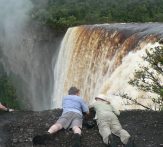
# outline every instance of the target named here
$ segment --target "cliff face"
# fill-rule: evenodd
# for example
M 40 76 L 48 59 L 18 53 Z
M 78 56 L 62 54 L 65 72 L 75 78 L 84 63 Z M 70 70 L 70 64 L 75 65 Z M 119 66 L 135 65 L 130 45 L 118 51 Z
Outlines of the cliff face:
M 32 147 L 32 138 L 36 135 L 41 134 L 48 130 L 49 127 L 57 120 L 61 113 L 61 110 L 49 110 L 40 112 L 26 111 L 20 111 L 9 113 L 0 113 L 0 147 Z M 135 142 L 138 147 L 158 147 L 163 141 L 163 112 L 139 111 L 123 111 L 120 116 L 119 119 L 124 129 L 125 129 L 135 138 Z M 84 125 L 83 127 L 82 134 L 82 147 L 105 147 L 99 134 L 97 126 L 91 129 L 87 129 Z M 73 132 L 69 131 L 62 130 L 56 134 L 52 140 L 47 141 L 45 147 L 71 147 L 72 142 L 72 138 Z M 118 144 L 120 144 L 120 139 L 114 136 L 114 137 Z

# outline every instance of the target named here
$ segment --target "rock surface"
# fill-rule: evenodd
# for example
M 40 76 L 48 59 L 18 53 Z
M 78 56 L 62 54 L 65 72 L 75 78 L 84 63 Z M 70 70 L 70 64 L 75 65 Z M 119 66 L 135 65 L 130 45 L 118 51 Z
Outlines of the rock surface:
M 40 112 L 26 111 L 17 111 L 9 113 L 5 112 L 0 112 L 0 147 L 31 147 L 33 146 L 32 142 L 32 138 L 36 135 L 43 134 L 59 117 L 61 113 L 61 110 L 58 109 L 54 110 L 49 110 Z M 141 111 L 127 111 L 121 112 L 119 119 L 124 129 L 126 129 L 135 139 L 136 147 L 159 147 L 159 144 L 163 144 L 163 112 Z M 82 147 L 105 147 L 99 134 L 97 126 L 91 129 L 87 129 L 87 128 L 83 126 L 82 133 Z M 53 139 L 48 141 L 46 145 L 38 145 L 34 147 L 71 147 L 72 141 L 72 135 L 73 135 L 72 131 L 63 130 L 55 134 Z M 120 143 L 120 139 L 114 136 L 114 137 L 118 144 Z

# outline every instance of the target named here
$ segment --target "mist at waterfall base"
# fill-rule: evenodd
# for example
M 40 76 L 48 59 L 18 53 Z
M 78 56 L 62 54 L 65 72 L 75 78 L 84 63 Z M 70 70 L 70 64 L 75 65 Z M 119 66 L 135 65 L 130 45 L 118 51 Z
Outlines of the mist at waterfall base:
M 94 101 L 94 98 L 97 94 L 102 93 L 106 94 L 114 105 L 119 109 L 123 110 L 126 109 L 142 109 L 143 107 L 134 104 L 129 101 L 122 99 L 122 97 L 118 96 L 121 93 L 126 93 L 133 98 L 138 98 L 137 101 L 148 107 L 154 108 L 154 105 L 149 97 L 150 96 L 156 97 L 156 95 L 151 93 L 140 91 L 128 84 L 129 79 L 133 77 L 134 70 L 139 68 L 139 65 L 147 64 L 142 58 L 143 55 L 145 55 L 145 50 L 148 49 L 153 48 L 158 45 L 157 41 L 162 37 L 163 33 L 163 23 L 147 23 L 141 24 L 137 23 L 129 24 L 122 24 L 116 23 L 114 24 L 92 25 L 81 26 L 77 27 L 69 28 L 62 41 L 58 58 L 56 65 L 54 68 L 54 78 L 55 78 L 53 98 L 53 104 L 55 107 L 61 107 L 62 97 L 67 94 L 68 89 L 72 86 L 77 86 L 81 91 L 80 93 L 87 103 L 90 104 Z
M 53 88 L 53 81 L 52 60 L 56 61 L 55 60 L 55 51 L 57 47 L 60 42 L 58 38 L 56 40 L 54 32 L 45 28 L 40 26 L 39 24 L 35 23 L 31 20 L 30 13 L 34 7 L 34 3 L 29 0 L 0 0 L 0 64 L 12 79 L 15 86 L 20 99 L 24 104 L 24 109 L 39 110 L 49 109 L 51 104 L 51 95 Z M 35 1 L 35 5 L 37 5 L 37 1 Z M 38 0 L 39 4 L 42 2 Z

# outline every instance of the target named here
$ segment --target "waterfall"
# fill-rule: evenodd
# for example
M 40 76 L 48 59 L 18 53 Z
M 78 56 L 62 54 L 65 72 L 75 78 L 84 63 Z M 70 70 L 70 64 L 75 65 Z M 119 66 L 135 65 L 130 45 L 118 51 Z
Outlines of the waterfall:
M 142 58 L 145 52 L 145 48 L 146 49 L 159 45 L 155 43 L 163 34 L 163 24 L 158 23 L 130 24 L 116 24 L 88 25 L 69 28 L 62 41 L 57 62 L 54 68 L 54 88 L 52 98 L 52 107 L 61 107 L 62 97 L 67 94 L 68 89 L 72 86 L 77 86 L 80 90 L 81 95 L 85 100 L 88 104 L 92 103 L 95 96 L 100 93 L 103 93 L 109 96 L 113 104 L 120 109 L 140 108 L 140 106 L 132 105 L 125 105 L 126 101 L 122 100 L 121 96 L 117 96 L 118 93 L 124 92 L 133 98 L 140 97 L 139 101 L 145 105 L 151 105 L 151 101 L 147 97 L 148 93 L 140 91 L 128 84 L 129 79 L 133 76 L 135 69 L 139 68 L 139 64 L 145 64 Z

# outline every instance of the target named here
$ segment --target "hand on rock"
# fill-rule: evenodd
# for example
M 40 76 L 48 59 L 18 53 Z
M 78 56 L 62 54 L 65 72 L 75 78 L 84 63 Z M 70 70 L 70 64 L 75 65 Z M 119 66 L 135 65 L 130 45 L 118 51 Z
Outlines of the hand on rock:
M 14 109 L 6 108 L 7 109 L 4 111 L 9 112 L 16 111 Z

